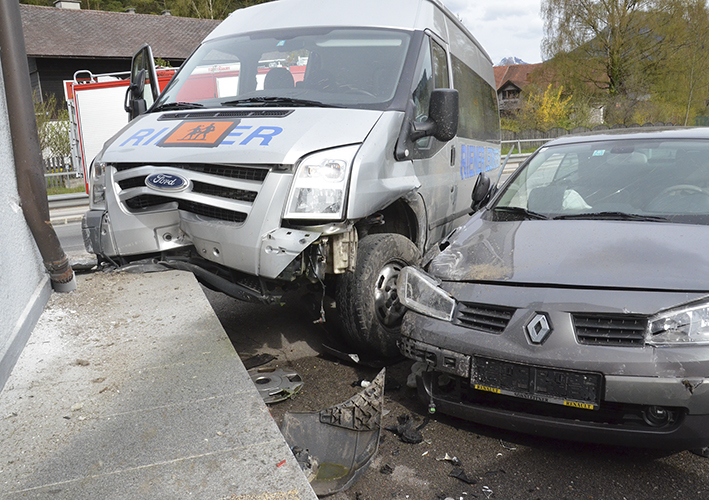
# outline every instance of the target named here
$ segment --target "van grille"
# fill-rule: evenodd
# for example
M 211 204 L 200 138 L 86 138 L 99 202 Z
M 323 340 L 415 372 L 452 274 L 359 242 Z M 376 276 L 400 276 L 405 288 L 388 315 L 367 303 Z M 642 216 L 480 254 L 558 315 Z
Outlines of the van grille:
M 482 331 L 487 333 L 500 334 L 505 330 L 516 309 L 494 305 L 459 302 L 455 312 L 454 323 L 461 326 Z
M 128 208 L 135 211 L 157 207 L 169 203 L 174 202 L 178 204 L 178 209 L 198 215 L 212 218 L 228 222 L 241 223 L 246 220 L 246 214 L 242 212 L 227 210 L 187 200 L 172 199 L 167 197 L 152 195 L 139 195 L 124 202 Z
M 592 345 L 625 346 L 644 346 L 644 339 L 647 326 L 647 318 L 641 316 L 598 314 L 586 314 L 574 313 L 572 316 L 578 342 L 581 344 Z
M 113 165 L 119 173 L 115 175 L 122 202 L 127 209 L 133 211 L 149 211 L 170 203 L 176 203 L 179 210 L 227 222 L 242 223 L 246 220 L 251 205 L 255 202 L 262 185 L 270 171 L 270 167 L 260 167 L 202 164 L 140 164 L 126 163 Z M 146 193 L 147 188 L 144 181 L 152 169 L 156 171 L 167 167 L 184 171 L 183 176 L 190 179 L 192 185 L 189 190 L 176 193 L 167 191 Z M 203 174 L 199 176 L 190 176 L 191 172 Z M 242 183 L 234 181 L 247 181 Z

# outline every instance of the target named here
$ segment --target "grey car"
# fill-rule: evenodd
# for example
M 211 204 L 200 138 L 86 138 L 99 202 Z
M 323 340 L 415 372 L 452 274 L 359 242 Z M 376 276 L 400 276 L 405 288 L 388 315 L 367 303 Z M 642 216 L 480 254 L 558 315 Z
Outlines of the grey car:
M 473 195 L 474 215 L 440 244 L 440 252 L 423 269 L 407 266 L 397 282 L 402 303 L 409 309 L 404 318 L 400 348 L 405 356 L 425 363 L 426 368 L 418 378 L 418 392 L 433 410 L 508 430 L 579 441 L 680 450 L 696 450 L 709 446 L 709 188 L 709 129 L 639 130 L 560 138 L 539 149 L 500 189 L 487 188 L 483 173 Z

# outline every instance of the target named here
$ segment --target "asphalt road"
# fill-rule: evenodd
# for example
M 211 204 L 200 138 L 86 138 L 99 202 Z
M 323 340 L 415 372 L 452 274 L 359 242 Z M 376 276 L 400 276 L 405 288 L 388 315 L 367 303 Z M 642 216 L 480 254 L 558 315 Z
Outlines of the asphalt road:
M 643 450 L 594 446 L 532 437 L 474 425 L 440 414 L 434 414 L 421 430 L 425 441 L 415 445 L 402 443 L 392 432 L 383 431 L 379 450 L 369 469 L 351 489 L 329 497 L 335 500 L 372 500 L 395 499 L 430 500 L 481 498 L 527 500 L 706 500 L 709 496 L 709 460 L 685 452 L 669 455 Z M 324 325 L 313 323 L 310 302 L 297 295 L 290 296 L 284 306 L 262 306 L 240 302 L 216 292 L 205 290 L 206 295 L 243 361 L 257 354 L 267 353 L 277 358 L 266 366 L 278 366 L 298 372 L 305 381 L 302 390 L 293 398 L 270 406 L 272 416 L 280 423 L 286 411 L 316 411 L 344 401 L 360 390 L 352 385 L 362 380 L 371 380 L 377 373 L 376 369 L 358 365 L 324 354 L 323 344 L 330 344 L 337 335 L 337 323 L 331 320 Z M 408 415 L 420 426 L 429 416 L 426 407 L 405 383 L 412 363 L 404 361 L 387 368 L 384 427 L 396 425 L 398 416 Z M 78 222 L 54 226 L 67 253 L 84 251 Z M 454 467 L 450 461 L 441 460 L 446 454 L 459 459 L 471 484 L 449 476 Z M 328 313 L 332 313 L 331 304 L 326 302 Z

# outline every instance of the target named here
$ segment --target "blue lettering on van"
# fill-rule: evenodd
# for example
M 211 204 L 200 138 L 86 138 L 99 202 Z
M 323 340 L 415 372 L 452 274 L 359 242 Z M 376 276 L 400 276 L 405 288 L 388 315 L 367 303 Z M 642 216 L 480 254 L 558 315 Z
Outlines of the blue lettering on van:
M 461 144 L 460 165 L 460 171 L 461 179 L 467 179 L 476 176 L 481 173 L 497 169 L 500 165 L 500 151 L 495 148 L 469 145 Z
M 260 146 L 268 146 L 272 138 L 280 133 L 284 130 L 280 127 L 270 126 L 261 126 L 258 128 L 239 144 L 241 145 L 246 145 L 253 139 L 261 138 Z
M 259 141 L 257 145 L 264 146 L 268 146 L 273 138 L 283 132 L 283 128 L 275 126 L 259 126 L 239 142 L 238 140 L 255 127 L 252 126 L 235 126 L 219 145 L 233 145 L 237 143 L 240 145 L 246 145 L 255 140 Z M 118 146 L 123 147 L 127 145 L 134 146 L 146 146 L 154 143 L 170 129 L 164 127 L 157 132 L 152 128 L 138 130 Z
M 229 138 L 234 138 L 239 137 L 243 135 L 244 131 L 248 130 L 252 128 L 251 126 L 236 126 L 227 136 L 220 144 L 227 145 L 232 145 L 237 141 L 233 140 L 226 140 Z
M 144 145 L 148 145 L 153 142 L 170 129 L 166 127 L 157 132 L 149 138 L 142 144 Z
M 156 131 L 153 129 L 141 129 L 134 134 L 129 138 L 122 143 L 121 143 L 119 147 L 123 147 L 131 141 L 134 141 L 133 146 L 137 146 L 140 145 L 141 141 L 152 135 Z

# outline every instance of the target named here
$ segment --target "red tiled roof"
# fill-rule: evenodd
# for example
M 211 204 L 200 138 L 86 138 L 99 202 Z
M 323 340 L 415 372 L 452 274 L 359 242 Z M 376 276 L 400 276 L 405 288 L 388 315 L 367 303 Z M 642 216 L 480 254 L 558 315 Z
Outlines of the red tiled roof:
M 202 40 L 218 25 L 221 21 L 167 16 L 135 14 L 89 10 L 78 10 L 20 4 L 20 8 L 27 52 L 29 57 L 84 58 L 130 58 L 143 43 L 150 43 L 154 56 L 166 59 L 186 59 Z
M 497 91 L 504 85 L 510 82 L 517 86 L 521 90 L 525 88 L 528 84 L 532 83 L 530 77 L 531 73 L 541 67 L 543 63 L 539 63 L 535 64 L 527 64 L 500 66 L 493 67 Z

